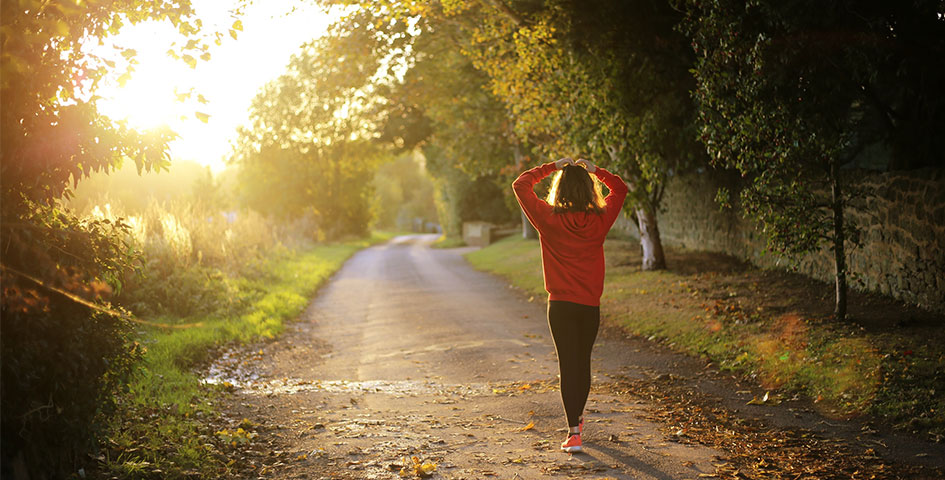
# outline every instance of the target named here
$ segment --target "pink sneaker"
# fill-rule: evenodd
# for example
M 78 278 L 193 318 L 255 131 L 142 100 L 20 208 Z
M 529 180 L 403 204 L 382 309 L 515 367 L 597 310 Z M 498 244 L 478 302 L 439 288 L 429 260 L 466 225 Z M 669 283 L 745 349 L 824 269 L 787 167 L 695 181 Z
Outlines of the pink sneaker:
M 581 434 L 575 434 L 568 437 L 567 441 L 563 442 L 561 446 L 562 451 L 569 453 L 577 453 L 583 451 L 581 438 Z

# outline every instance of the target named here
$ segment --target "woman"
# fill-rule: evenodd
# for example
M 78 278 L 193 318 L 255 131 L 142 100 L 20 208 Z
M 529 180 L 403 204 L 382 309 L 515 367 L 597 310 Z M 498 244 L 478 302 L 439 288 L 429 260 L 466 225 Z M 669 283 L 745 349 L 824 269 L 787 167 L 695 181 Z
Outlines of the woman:
M 526 171 L 515 180 L 513 188 L 518 201 L 530 222 L 539 231 L 545 289 L 549 292 L 547 315 L 559 363 L 560 389 L 569 428 L 569 436 L 561 446 L 562 450 L 569 453 L 582 451 L 581 435 L 583 424 L 583 412 L 590 389 L 591 374 L 590 363 L 592 348 L 597 335 L 600 319 L 600 304 L 605 270 L 604 265 L 603 242 L 619 213 L 628 191 L 626 184 L 617 176 L 583 159 L 564 158 Z M 533 189 L 538 182 L 557 170 L 546 202 L 538 197 Z M 603 199 L 599 183 L 592 179 L 591 173 L 608 187 L 610 194 Z

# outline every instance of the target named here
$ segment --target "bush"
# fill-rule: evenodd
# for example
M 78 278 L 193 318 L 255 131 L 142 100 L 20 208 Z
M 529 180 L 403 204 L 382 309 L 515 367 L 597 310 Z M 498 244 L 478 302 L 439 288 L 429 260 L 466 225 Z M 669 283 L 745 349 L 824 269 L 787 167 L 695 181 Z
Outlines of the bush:
M 127 234 L 127 225 L 110 221 L 82 221 L 54 206 L 34 205 L 16 221 L 4 223 L 2 235 L 4 256 L 2 306 L 0 310 L 0 354 L 2 358 L 2 387 L 0 391 L 2 429 L 2 476 L 7 478 L 14 466 L 35 477 L 63 477 L 94 447 L 95 432 L 103 425 L 104 416 L 113 408 L 111 393 L 122 384 L 140 353 L 138 345 L 132 340 L 129 322 L 120 317 L 102 312 L 108 306 L 103 300 L 120 282 L 119 271 L 132 260 L 120 238 Z
M 141 317 L 171 317 L 183 319 L 208 315 L 233 315 L 255 299 L 254 290 L 238 284 L 238 278 L 264 274 L 262 262 L 274 255 L 279 256 L 290 248 L 310 243 L 312 226 L 302 220 L 286 225 L 278 224 L 251 210 L 223 212 L 200 204 L 182 200 L 169 202 L 152 201 L 143 212 L 126 212 L 121 205 L 107 203 L 91 208 L 88 213 L 90 217 L 114 221 L 120 216 L 126 216 L 131 229 L 127 242 L 143 256 L 139 268 L 126 276 L 125 287 L 117 297 L 119 303 Z

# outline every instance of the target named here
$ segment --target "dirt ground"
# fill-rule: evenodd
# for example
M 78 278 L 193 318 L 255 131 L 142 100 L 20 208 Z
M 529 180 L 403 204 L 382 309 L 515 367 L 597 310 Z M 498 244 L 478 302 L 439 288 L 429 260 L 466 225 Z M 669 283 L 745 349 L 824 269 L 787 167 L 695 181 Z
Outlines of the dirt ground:
M 594 384 L 588 404 L 584 454 L 568 455 L 557 449 L 567 431 L 557 385 L 557 365 L 541 299 L 531 302 L 498 279 L 470 268 L 461 255 L 466 249 L 429 249 L 435 236 L 405 236 L 355 254 L 319 293 L 300 320 L 276 341 L 226 353 L 208 372 L 209 379 L 232 387 L 223 415 L 234 435 L 231 469 L 241 478 L 375 478 L 524 479 L 554 477 L 637 479 L 751 478 L 945 478 L 945 446 L 872 430 L 864 422 L 824 419 L 800 399 L 787 399 L 778 406 L 745 404 L 761 391 L 719 373 L 701 360 L 676 354 L 642 339 L 629 337 L 616 327 L 605 325 L 594 350 Z M 718 269 L 738 267 L 719 260 Z

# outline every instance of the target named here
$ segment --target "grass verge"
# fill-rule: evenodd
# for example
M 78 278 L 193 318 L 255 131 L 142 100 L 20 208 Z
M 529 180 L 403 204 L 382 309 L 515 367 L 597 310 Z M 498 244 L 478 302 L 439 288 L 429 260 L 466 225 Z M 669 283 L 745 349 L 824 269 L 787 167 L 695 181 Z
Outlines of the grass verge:
M 669 271 L 640 272 L 639 246 L 625 240 L 608 240 L 605 245 L 607 274 L 601 308 L 605 321 L 615 322 L 630 333 L 659 341 L 680 352 L 706 357 L 720 368 L 752 378 L 771 392 L 808 394 L 827 415 L 838 417 L 870 414 L 898 428 L 940 442 L 945 434 L 945 380 L 938 372 L 945 371 L 943 319 L 875 295 L 851 294 L 851 315 L 857 322 L 837 323 L 829 316 L 832 305 L 823 284 L 785 273 L 758 270 L 722 256 L 703 253 L 668 250 Z M 531 294 L 544 296 L 538 241 L 511 237 L 466 255 L 472 266 L 501 276 Z M 766 402 L 777 403 L 779 397 L 775 393 Z
M 434 248 L 454 248 L 466 246 L 466 244 L 461 237 L 451 237 L 444 234 L 439 237 L 431 246 Z
M 215 398 L 225 386 L 214 387 L 204 384 L 194 371 L 194 367 L 209 360 L 219 347 L 235 342 L 242 343 L 276 337 L 287 323 L 297 318 L 316 291 L 354 252 L 372 244 L 391 238 L 394 234 L 376 233 L 369 238 L 316 246 L 307 250 L 289 252 L 263 263 L 251 278 L 226 279 L 237 285 L 238 294 L 249 298 L 248 307 L 236 317 L 210 316 L 199 318 L 158 318 L 153 321 L 187 328 L 149 328 L 142 330 L 140 342 L 146 346 L 146 352 L 126 391 L 119 394 L 119 410 L 110 420 L 101 455 L 97 458 L 101 475 L 106 478 L 216 478 L 226 475 L 232 462 L 225 454 L 225 446 L 248 441 L 249 432 L 214 429 Z

